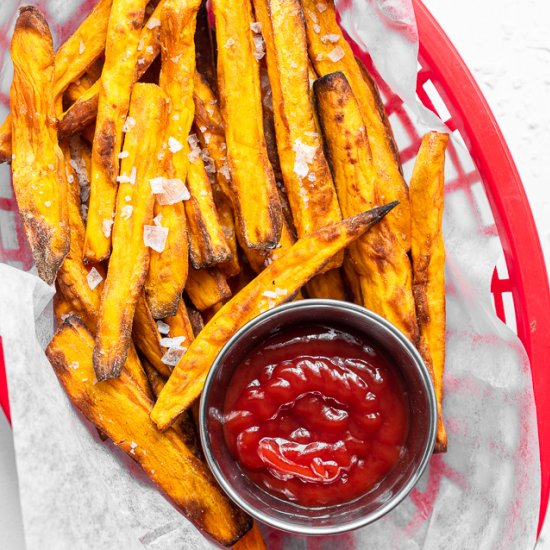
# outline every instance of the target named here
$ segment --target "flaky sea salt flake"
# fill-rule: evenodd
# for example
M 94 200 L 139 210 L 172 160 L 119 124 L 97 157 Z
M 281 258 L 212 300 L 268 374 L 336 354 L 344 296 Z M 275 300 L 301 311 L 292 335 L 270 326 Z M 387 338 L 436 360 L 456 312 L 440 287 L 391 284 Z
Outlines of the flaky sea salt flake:
M 321 29 L 320 25 L 316 24 L 314 24 L 313 27 L 313 29 L 316 34 L 320 34 L 321 30 Z
M 127 151 L 123 151 L 119 153 L 118 156 L 119 159 L 123 159 L 129 157 L 129 152 Z
M 122 131 L 125 133 L 127 133 L 136 125 L 136 121 L 133 117 L 129 116 L 128 116 L 125 121 Z
M 166 352 L 161 359 L 161 362 L 169 366 L 176 366 L 187 350 L 186 348 L 178 347 L 176 348 L 169 348 Z
M 144 225 L 143 236 L 143 240 L 145 245 L 159 253 L 161 253 L 164 251 L 168 234 L 168 229 L 169 228 L 155 225 Z
M 326 4 L 320 2 L 316 4 L 316 7 L 320 14 L 327 10 L 327 8 Z
M 176 139 L 171 136 L 170 136 L 168 140 L 168 147 L 171 152 L 174 153 L 178 152 L 183 149 L 183 144 Z
M 113 221 L 114 220 L 110 219 L 104 218 L 102 221 L 102 231 L 105 237 L 108 238 L 111 236 Z
M 261 22 L 251 22 L 250 25 L 250 29 L 255 33 L 261 33 L 262 29 L 262 27 Z
M 126 205 L 122 208 L 121 213 L 121 218 L 124 219 L 129 219 L 131 216 L 133 212 L 133 206 L 129 205 Z
M 163 188 L 163 192 L 155 196 L 159 205 L 171 205 L 183 201 L 190 200 L 190 194 L 186 186 L 182 180 L 178 178 L 169 179 L 165 178 L 162 184 Z
M 321 40 L 324 44 L 331 43 L 337 43 L 340 38 L 341 37 L 337 34 L 331 33 L 321 36 Z
M 345 55 L 345 53 L 342 47 L 341 46 L 337 46 L 327 54 L 327 56 L 333 63 L 337 62 L 342 59 Z
M 168 334 L 170 330 L 170 326 L 166 323 L 161 320 L 157 320 L 157 326 L 159 333 L 164 335 Z
M 88 287 L 89 286 L 91 290 L 95 289 L 101 282 L 103 279 L 102 277 L 95 267 L 92 267 L 88 273 L 87 276 Z
M 235 44 L 235 40 L 232 37 L 228 38 L 228 39 L 224 45 L 225 49 L 230 48 Z
M 161 24 L 160 20 L 156 18 L 152 17 L 147 21 L 146 27 L 149 29 L 153 29 L 159 27 Z
M 160 344 L 162 347 L 169 348 L 174 348 L 181 347 L 181 344 L 186 340 L 186 336 L 178 336 L 170 338 L 166 337 L 160 340 Z

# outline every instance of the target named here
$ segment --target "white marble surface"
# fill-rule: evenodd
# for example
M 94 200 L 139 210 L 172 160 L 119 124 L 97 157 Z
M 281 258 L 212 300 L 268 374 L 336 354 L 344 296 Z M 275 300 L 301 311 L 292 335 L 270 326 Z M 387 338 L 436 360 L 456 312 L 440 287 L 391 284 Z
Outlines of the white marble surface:
M 525 0 L 521 3 L 516 0 L 463 0 L 459 3 L 448 0 L 425 0 L 426 4 L 444 28 L 472 71 L 496 116 L 516 162 L 534 213 L 548 265 L 550 258 L 550 164 L 547 159 L 550 148 L 550 109 L 547 104 L 550 93 L 550 35 L 547 30 L 550 23 L 550 3 L 546 0 Z M 0 547 L 4 550 L 20 550 L 24 549 L 17 490 L 17 478 L 9 425 L 0 411 Z M 550 525 L 542 534 L 537 550 L 550 550 Z

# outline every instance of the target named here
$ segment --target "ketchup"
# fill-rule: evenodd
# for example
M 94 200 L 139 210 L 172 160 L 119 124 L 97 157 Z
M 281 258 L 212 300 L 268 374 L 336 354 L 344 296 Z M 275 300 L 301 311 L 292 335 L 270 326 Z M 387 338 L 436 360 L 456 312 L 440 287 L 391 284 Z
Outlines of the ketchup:
M 285 330 L 272 336 L 256 347 L 236 370 L 227 390 L 224 414 L 224 433 L 228 448 L 243 470 L 255 483 L 273 495 L 310 507 L 333 505 L 351 501 L 376 487 L 397 463 L 402 455 L 408 430 L 409 406 L 403 382 L 381 350 L 353 335 L 335 328 L 316 325 Z

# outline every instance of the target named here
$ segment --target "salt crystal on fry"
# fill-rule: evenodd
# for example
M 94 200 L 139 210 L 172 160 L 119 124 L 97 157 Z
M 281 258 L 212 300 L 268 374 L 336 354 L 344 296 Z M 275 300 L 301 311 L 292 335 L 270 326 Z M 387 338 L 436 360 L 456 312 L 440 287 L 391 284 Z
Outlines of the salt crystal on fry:
M 327 54 L 327 56 L 332 62 L 336 62 L 340 60 L 345 56 L 345 52 L 341 46 L 336 46 L 332 51 Z
M 174 348 L 181 347 L 181 344 L 186 340 L 186 336 L 180 336 L 176 337 L 170 338 L 165 337 L 160 340 L 160 344 L 162 347 L 169 348 Z
M 176 366 L 187 350 L 186 348 L 169 348 L 166 352 L 161 359 L 161 362 L 169 366 Z
M 164 334 L 168 334 L 170 330 L 170 326 L 166 323 L 160 320 L 157 320 L 157 326 L 159 333 Z
M 83 41 L 84 40 L 80 40 L 79 49 L 79 54 L 82 55 L 85 51 L 85 45 Z
M 319 13 L 323 13 L 327 8 L 326 4 L 322 3 L 318 3 L 317 2 L 316 7 L 319 12 Z
M 95 267 L 92 267 L 90 271 L 88 273 L 86 279 L 87 277 L 88 286 L 89 286 L 91 290 L 95 289 L 101 282 L 103 279 L 102 277 Z
M 134 118 L 130 116 L 128 116 L 125 121 L 122 131 L 125 133 L 129 132 L 136 124 L 136 122 Z
M 185 201 L 190 199 L 190 193 L 182 180 L 178 178 L 168 179 L 164 178 L 163 185 L 163 193 L 157 194 L 156 198 L 159 205 L 170 205 L 178 202 Z
M 251 22 L 250 25 L 250 29 L 255 33 L 261 33 L 262 29 L 262 27 L 261 22 Z
M 105 237 L 108 238 L 111 236 L 113 221 L 112 219 L 103 219 L 102 222 L 102 231 Z
M 169 228 L 155 225 L 144 225 L 143 236 L 143 240 L 145 245 L 157 252 L 161 253 L 164 251 L 168 234 L 168 229 Z
M 133 206 L 129 205 L 127 205 L 123 207 L 121 211 L 121 218 L 125 219 L 129 219 L 131 216 L 133 212 Z
M 146 25 L 147 28 L 149 29 L 153 29 L 160 26 L 161 24 L 160 20 L 156 18 L 151 17 L 148 21 Z
M 118 154 L 118 158 L 121 159 L 127 158 L 129 156 L 129 152 L 127 151 L 123 151 Z
M 174 153 L 178 152 L 183 149 L 183 144 L 176 139 L 172 137 L 169 137 L 168 142 L 168 147 L 171 152 Z
M 330 42 L 331 43 L 337 43 L 340 38 L 341 37 L 337 34 L 332 34 L 331 33 L 321 36 L 321 41 L 325 44 Z

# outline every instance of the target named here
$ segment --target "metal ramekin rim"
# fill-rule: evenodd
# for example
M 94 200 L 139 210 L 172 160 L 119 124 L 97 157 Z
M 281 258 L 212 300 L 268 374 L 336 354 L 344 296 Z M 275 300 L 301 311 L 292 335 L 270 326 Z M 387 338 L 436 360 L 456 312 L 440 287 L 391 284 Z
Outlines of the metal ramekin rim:
M 309 299 L 301 301 L 287 303 L 269 310 L 253 318 L 242 327 L 229 339 L 215 359 L 206 378 L 201 398 L 199 416 L 200 434 L 204 455 L 213 474 L 220 486 L 233 502 L 255 519 L 267 525 L 290 533 L 304 535 L 334 535 L 354 530 L 374 522 L 391 511 L 405 499 L 417 483 L 427 467 L 434 448 L 437 430 L 437 403 L 435 393 L 428 369 L 416 348 L 400 330 L 381 316 L 363 307 L 349 302 L 327 299 Z M 255 325 L 271 317 L 289 309 L 314 309 L 320 306 L 329 306 L 362 315 L 392 334 L 410 353 L 417 367 L 426 391 L 431 413 L 428 428 L 428 441 L 418 466 L 406 484 L 386 502 L 374 511 L 359 519 L 334 526 L 318 526 L 292 523 L 273 517 L 258 510 L 245 502 L 222 473 L 213 454 L 206 428 L 207 413 L 206 406 L 213 380 L 225 357 L 234 344 L 238 341 Z

